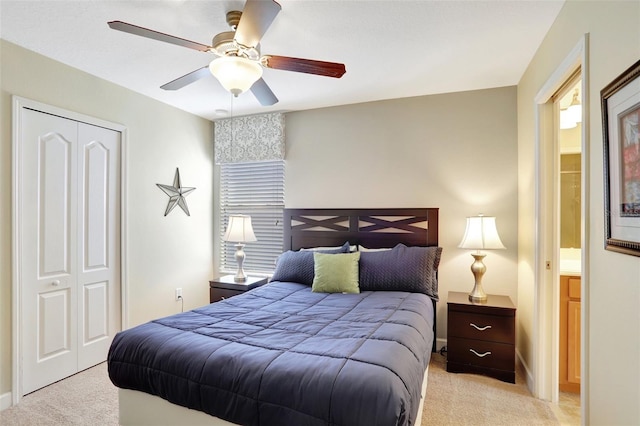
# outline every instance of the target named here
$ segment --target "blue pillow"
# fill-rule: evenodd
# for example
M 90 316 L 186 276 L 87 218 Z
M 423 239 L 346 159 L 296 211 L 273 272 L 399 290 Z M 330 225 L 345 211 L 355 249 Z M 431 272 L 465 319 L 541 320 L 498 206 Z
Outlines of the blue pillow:
M 361 291 L 399 291 L 423 293 L 438 301 L 438 285 L 436 275 L 442 252 L 442 247 L 409 247 L 399 244 L 391 250 L 370 252 L 361 252 L 359 267 L 359 285 Z
M 327 253 L 331 254 L 342 253 L 349 253 L 350 249 L 350 245 L 347 241 L 343 246 L 337 249 L 312 251 L 313 250 L 288 251 L 280 255 L 278 258 L 275 271 L 271 279 L 273 281 L 283 281 L 300 283 L 311 286 L 314 278 L 314 253 Z

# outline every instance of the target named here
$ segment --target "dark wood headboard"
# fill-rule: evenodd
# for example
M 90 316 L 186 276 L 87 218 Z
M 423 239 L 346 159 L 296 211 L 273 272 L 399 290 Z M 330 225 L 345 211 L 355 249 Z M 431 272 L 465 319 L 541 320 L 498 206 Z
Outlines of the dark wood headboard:
M 284 250 L 296 250 L 302 248 L 325 246 L 338 246 L 347 241 L 352 245 L 363 245 L 368 248 L 379 248 L 392 247 L 399 243 L 411 246 L 438 246 L 438 208 L 384 208 L 382 209 L 284 209 Z
M 410 246 L 438 246 L 438 208 L 387 208 L 385 209 L 284 209 L 284 250 L 297 250 L 301 248 L 339 246 L 348 241 L 352 245 L 362 245 L 368 248 L 388 248 L 400 243 Z M 436 352 L 436 302 L 432 298 L 434 315 L 433 328 L 434 337 L 431 351 Z

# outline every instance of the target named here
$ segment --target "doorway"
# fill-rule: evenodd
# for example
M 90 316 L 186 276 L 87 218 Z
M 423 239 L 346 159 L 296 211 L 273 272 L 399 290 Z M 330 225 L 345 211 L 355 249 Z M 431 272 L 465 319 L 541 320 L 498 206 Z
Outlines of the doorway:
M 534 279 L 536 286 L 534 296 L 534 355 L 533 392 L 536 397 L 556 403 L 560 397 L 558 376 L 559 372 L 560 276 L 560 159 L 558 142 L 559 112 L 553 98 L 575 76 L 579 76 L 582 111 L 582 128 L 588 129 L 589 90 L 588 34 L 585 34 L 545 82 L 535 97 L 536 184 L 535 205 L 536 225 Z M 583 131 L 580 136 L 581 155 L 580 166 L 581 221 L 580 225 L 581 245 L 580 255 L 581 281 L 579 288 L 581 307 L 579 315 L 580 331 L 580 410 L 581 422 L 588 424 L 589 420 L 586 414 L 589 398 L 588 377 L 583 373 L 588 370 L 588 334 L 589 286 L 588 262 L 589 256 L 589 237 L 586 225 L 589 221 L 589 185 L 588 172 L 589 157 L 588 131 Z
M 104 361 L 114 334 L 122 328 L 122 194 L 123 176 L 122 169 L 123 127 L 14 96 L 13 151 L 13 199 L 14 203 L 13 228 L 13 323 L 14 343 L 13 404 L 17 403 L 23 395 Z
M 557 172 L 557 216 L 558 222 L 555 226 L 558 230 L 559 275 L 553 279 L 558 282 L 559 310 L 557 314 L 559 318 L 558 341 L 558 409 L 573 422 L 580 419 L 581 345 L 581 305 L 582 283 L 581 276 L 582 225 L 582 106 L 580 70 L 577 70 L 553 97 L 554 104 L 557 141 L 559 170 Z

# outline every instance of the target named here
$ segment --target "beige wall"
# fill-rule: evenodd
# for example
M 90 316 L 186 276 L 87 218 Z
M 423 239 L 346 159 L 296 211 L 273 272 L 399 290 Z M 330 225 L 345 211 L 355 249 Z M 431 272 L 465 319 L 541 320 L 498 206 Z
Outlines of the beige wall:
M 494 89 L 392 100 L 290 113 L 286 115 L 286 206 L 299 208 L 320 207 L 436 207 L 440 208 L 440 245 L 444 248 L 439 274 L 438 339 L 446 339 L 446 303 L 448 290 L 470 292 L 473 286 L 473 276 L 469 269 L 473 259 L 468 251 L 457 248 L 465 229 L 465 217 L 482 213 L 496 216 L 498 229 L 507 250 L 490 252 L 484 261 L 488 270 L 484 279 L 485 290 L 489 293 L 509 295 L 516 302 L 517 216 L 517 164 L 516 87 Z
M 584 34 L 590 33 L 590 120 L 584 130 L 589 134 L 590 221 L 588 225 L 590 261 L 587 267 L 590 276 L 588 372 L 590 397 L 586 409 L 591 424 L 636 424 L 640 422 L 640 268 L 639 259 L 603 250 L 603 224 L 602 145 L 599 90 L 640 57 L 640 2 L 580 1 L 568 0 L 516 89 L 505 88 L 402 99 L 290 113 L 286 117 L 287 158 L 286 207 L 440 207 L 440 241 L 444 249 L 440 272 L 440 291 L 438 339 L 446 338 L 446 291 L 469 291 L 472 285 L 471 256 L 457 247 L 464 230 L 464 216 L 482 213 L 498 216 L 498 229 L 508 250 L 488 253 L 485 287 L 489 293 L 508 294 L 518 305 L 518 351 L 529 366 L 533 358 L 533 273 L 535 225 L 534 208 L 534 96 Z M 0 396 L 11 389 L 11 94 L 15 94 L 124 125 L 129 129 L 128 163 L 129 291 L 131 325 L 178 311 L 172 293 L 178 282 L 185 292 L 185 309 L 206 303 L 206 281 L 212 274 L 212 243 L 201 235 L 211 235 L 215 193 L 212 189 L 212 124 L 2 41 L 0 45 L 1 62 L 0 206 Z M 193 215 L 188 219 L 180 210 L 162 218 L 166 197 L 155 187 L 155 183 L 170 183 L 176 166 L 180 166 L 184 184 L 199 188 L 187 199 Z
M 640 300 L 640 258 L 604 251 L 603 145 L 600 100 L 600 90 L 640 58 L 640 1 L 570 1 L 565 5 L 529 66 L 518 87 L 519 258 L 519 288 L 518 292 L 520 323 L 518 347 L 528 363 L 532 360 L 533 352 L 533 296 L 536 284 L 533 277 L 535 218 L 534 213 L 534 134 L 534 97 L 547 80 L 585 33 L 589 34 L 589 122 L 582 129 L 589 134 L 587 178 L 589 182 L 589 198 L 586 202 L 590 217 L 587 229 L 590 258 L 586 268 L 590 281 L 588 285 L 589 300 L 582 305 L 587 312 L 589 346 L 585 355 L 587 366 L 588 399 L 584 404 L 586 408 L 586 421 L 590 424 L 640 424 Z
M 211 122 L 181 111 L 1 40 L 0 45 L 1 67 L 0 194 L 0 402 L 4 405 L 11 388 L 12 373 L 11 228 L 11 125 L 12 121 L 11 96 L 16 95 L 123 125 L 128 128 L 127 167 L 128 182 L 126 219 L 128 225 L 127 268 L 130 326 L 155 318 L 179 312 L 180 304 L 174 301 L 174 288 L 183 287 L 185 310 L 208 303 L 208 281 L 213 275 L 212 221 L 213 213 L 212 141 L 213 127 Z M 188 217 L 178 208 L 164 218 L 168 197 L 156 187 L 156 183 L 172 184 L 176 166 L 180 168 L 183 185 L 197 188 L 187 199 L 192 216 Z

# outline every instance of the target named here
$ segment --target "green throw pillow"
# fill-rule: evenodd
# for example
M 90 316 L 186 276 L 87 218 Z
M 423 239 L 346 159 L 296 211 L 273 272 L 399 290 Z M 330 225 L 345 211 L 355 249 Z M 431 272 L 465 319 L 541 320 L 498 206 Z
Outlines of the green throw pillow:
M 340 254 L 327 254 L 314 252 L 314 277 L 312 287 L 312 292 L 335 293 L 360 293 L 359 286 L 359 264 L 360 252 Z

